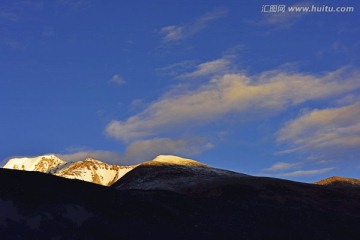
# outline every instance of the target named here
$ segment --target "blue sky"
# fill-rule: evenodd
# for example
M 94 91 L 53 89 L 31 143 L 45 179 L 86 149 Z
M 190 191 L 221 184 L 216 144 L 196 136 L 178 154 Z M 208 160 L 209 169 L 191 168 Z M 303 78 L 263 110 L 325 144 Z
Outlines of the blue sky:
M 79 160 L 89 155 L 110 163 L 131 164 L 149 160 L 159 154 L 173 154 L 194 159 L 213 166 L 251 174 L 284 178 L 309 182 L 334 175 L 360 178 L 360 28 L 358 24 L 360 4 L 356 1 L 255 1 L 230 0 L 226 1 L 205 0 L 191 1 L 121 1 L 59 0 L 55 1 L 1 1 L 0 6 L 0 141 L 1 145 L 0 158 L 3 162 L 14 156 L 32 156 L 54 153 L 66 160 Z M 288 11 L 289 6 L 311 6 L 354 7 L 354 12 L 328 12 L 296 13 Z M 286 5 L 285 12 L 261 12 L 262 8 L 269 9 L 267 5 Z

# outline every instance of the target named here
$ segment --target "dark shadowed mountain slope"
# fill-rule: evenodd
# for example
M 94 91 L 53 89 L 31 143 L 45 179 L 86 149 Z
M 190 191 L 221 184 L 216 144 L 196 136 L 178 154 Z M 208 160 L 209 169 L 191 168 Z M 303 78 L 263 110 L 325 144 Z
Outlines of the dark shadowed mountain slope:
M 71 180 L 36 172 L 30 172 L 0 169 L 0 232 L 1 239 L 308 239 L 357 239 L 360 233 L 359 225 L 360 219 L 360 191 L 348 193 L 317 185 L 299 183 L 277 179 L 245 176 L 235 177 L 230 176 L 230 180 L 222 179 L 223 183 L 219 184 L 221 190 L 215 195 L 206 195 L 179 194 L 170 191 L 152 190 L 118 190 L 76 180 Z M 209 184 L 217 184 L 215 178 Z
M 144 190 L 165 190 L 196 196 L 215 196 L 221 194 L 222 187 L 229 185 L 233 182 L 237 182 L 241 177 L 251 177 L 247 175 L 229 171 L 208 166 L 196 161 L 175 156 L 167 155 L 161 155 L 152 160 L 141 164 L 128 173 L 110 187 L 125 190 L 131 189 Z
M 119 191 L 86 182 L 61 178 L 43 173 L 0 169 L 0 180 L 4 183 L 0 185 L 0 239 L 126 239 L 138 239 L 149 238 L 154 235 L 164 240 L 171 233 L 176 233 L 184 223 L 184 219 L 176 217 L 187 204 L 192 208 L 189 200 L 170 193 L 154 192 Z M 178 208 L 180 203 L 185 205 Z M 182 236 L 181 231 L 177 235 Z M 185 211 L 190 212 L 189 208 Z

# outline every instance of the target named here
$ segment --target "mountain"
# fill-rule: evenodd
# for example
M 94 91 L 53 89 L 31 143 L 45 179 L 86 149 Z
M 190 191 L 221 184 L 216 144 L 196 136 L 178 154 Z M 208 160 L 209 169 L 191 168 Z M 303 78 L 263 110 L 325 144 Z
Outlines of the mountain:
M 5 164 L 4 168 L 29 171 L 35 171 L 52 174 L 61 177 L 72 179 L 76 179 L 106 186 L 110 186 L 112 184 L 129 171 L 133 169 L 137 165 L 129 166 L 110 165 L 95 159 L 88 158 L 83 161 L 73 162 L 69 162 L 67 163 L 54 155 L 45 155 L 31 158 L 12 158 Z
M 308 184 L 273 178 L 256 177 L 220 170 L 185 160 L 168 159 L 164 158 L 150 163 L 154 171 L 158 168 L 167 168 L 171 175 L 155 174 L 148 172 L 152 177 L 141 176 L 137 174 L 136 178 L 164 181 L 176 176 L 200 181 L 206 186 L 206 177 L 201 174 L 213 171 L 225 171 L 220 177 L 213 172 L 208 185 L 219 186 L 220 190 L 217 194 L 183 194 L 166 190 L 119 189 L 58 177 L 40 172 L 20 171 L 0 169 L 0 239 L 91 239 L 239 239 L 255 240 L 266 239 L 290 239 L 294 240 L 307 239 L 325 239 L 329 240 L 358 239 L 360 232 L 360 191 L 356 189 L 350 193 L 339 188 L 331 188 L 322 185 Z M 189 188 L 198 188 L 198 185 L 189 184 Z M 183 189 L 178 182 L 173 186 Z M 132 170 L 143 169 L 143 165 Z M 118 181 L 126 178 L 132 171 Z M 194 167 L 199 169 L 192 171 Z
M 31 158 L 26 157 L 20 158 L 13 158 L 9 160 L 8 161 L 4 166 L 3 168 L 30 171 L 37 171 L 46 173 L 55 168 L 61 165 L 65 164 L 65 162 L 54 155 L 42 155 L 44 156 L 40 156 Z
M 328 186 L 335 187 L 340 187 L 345 188 L 343 187 L 352 188 L 360 188 L 360 179 L 342 177 L 338 176 L 333 176 L 316 182 L 315 183 L 315 184 Z
M 214 168 L 193 160 L 183 158 L 169 155 L 160 155 L 154 159 L 154 160 L 142 163 L 114 184 L 113 183 L 112 188 L 125 190 L 126 189 L 151 190 L 166 190 L 184 194 L 197 195 L 217 195 L 221 193 L 223 187 L 243 177 L 251 177 L 247 175 L 221 169 Z
M 71 179 L 76 179 L 94 183 L 106 186 L 110 186 L 111 185 L 128 172 L 132 170 L 136 166 L 126 166 L 110 165 L 92 158 L 88 158 L 83 161 L 76 162 L 65 164 L 59 167 L 52 172 L 54 175 Z

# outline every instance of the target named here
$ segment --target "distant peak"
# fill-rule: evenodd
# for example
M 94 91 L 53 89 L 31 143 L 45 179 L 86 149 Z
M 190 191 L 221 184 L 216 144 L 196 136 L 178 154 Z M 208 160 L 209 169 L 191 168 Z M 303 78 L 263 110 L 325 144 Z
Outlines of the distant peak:
M 336 185 L 340 183 L 341 184 L 345 184 L 357 186 L 360 186 L 360 180 L 355 178 L 349 178 L 338 176 L 333 176 L 319 181 L 317 182 L 315 182 L 315 184 L 322 185 Z

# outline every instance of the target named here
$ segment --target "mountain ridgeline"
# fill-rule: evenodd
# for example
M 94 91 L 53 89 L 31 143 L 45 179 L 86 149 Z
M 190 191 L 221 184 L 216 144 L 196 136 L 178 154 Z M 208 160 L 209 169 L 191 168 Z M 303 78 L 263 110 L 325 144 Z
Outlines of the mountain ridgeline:
M 357 239 L 360 235 L 360 199 L 359 180 L 337 177 L 323 180 L 315 184 L 310 184 L 266 177 L 256 177 L 240 173 L 214 168 L 190 159 L 164 155 L 138 165 L 130 166 L 109 165 L 100 161 L 89 158 L 83 161 L 66 163 L 52 154 L 38 157 L 10 159 L 0 172 L 0 218 L 0 239 Z
M 4 166 L 4 168 L 10 169 L 30 171 L 35 171 L 52 174 L 61 177 L 72 179 L 76 179 L 106 186 L 110 186 L 129 171 L 133 169 L 137 165 L 127 166 L 111 165 L 92 158 L 88 158 L 83 161 L 71 162 L 66 162 L 54 155 L 45 155 L 43 156 L 28 158 L 11 158 Z

